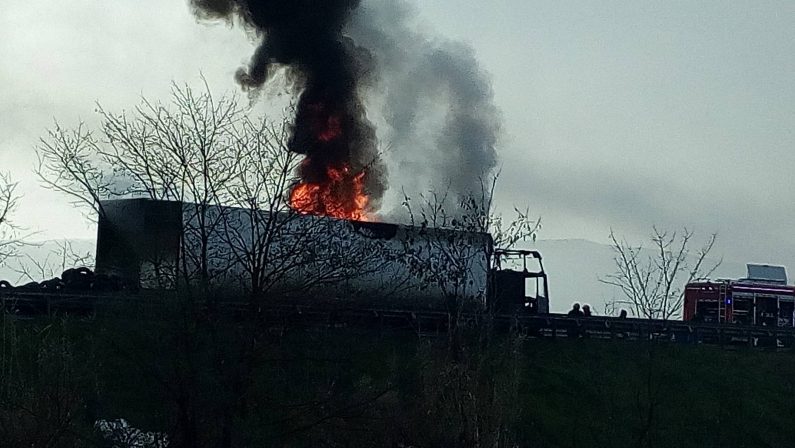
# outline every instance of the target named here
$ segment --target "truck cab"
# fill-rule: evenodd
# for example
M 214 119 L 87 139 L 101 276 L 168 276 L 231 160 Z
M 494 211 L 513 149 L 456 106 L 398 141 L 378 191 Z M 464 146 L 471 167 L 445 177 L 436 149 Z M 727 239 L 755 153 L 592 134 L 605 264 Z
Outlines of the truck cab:
M 542 257 L 539 251 L 525 250 L 496 249 L 494 259 L 494 265 L 491 272 L 490 307 L 493 312 L 500 314 L 516 314 L 520 313 L 533 314 L 549 314 L 548 279 L 543 267 Z

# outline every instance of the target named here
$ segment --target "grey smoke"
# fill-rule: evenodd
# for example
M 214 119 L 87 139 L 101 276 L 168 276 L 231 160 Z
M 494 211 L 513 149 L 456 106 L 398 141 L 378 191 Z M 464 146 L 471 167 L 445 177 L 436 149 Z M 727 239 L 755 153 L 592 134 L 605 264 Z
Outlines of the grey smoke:
M 492 174 L 497 164 L 496 148 L 501 132 L 501 116 L 495 104 L 490 77 L 480 66 L 471 47 L 462 43 L 430 36 L 418 30 L 415 23 L 417 15 L 408 2 L 401 0 L 365 0 L 354 13 L 347 31 L 357 44 L 370 50 L 379 71 L 379 89 L 383 94 L 381 105 L 387 131 L 381 135 L 390 149 L 388 156 L 397 166 L 390 181 L 391 188 L 447 190 L 455 197 L 481 191 L 480 179 Z

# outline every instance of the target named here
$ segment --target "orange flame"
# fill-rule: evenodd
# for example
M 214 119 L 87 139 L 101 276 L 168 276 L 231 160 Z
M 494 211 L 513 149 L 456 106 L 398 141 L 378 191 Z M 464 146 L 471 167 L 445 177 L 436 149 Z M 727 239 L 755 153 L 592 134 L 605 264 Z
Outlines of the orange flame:
M 326 104 L 317 103 L 307 106 L 311 114 L 310 123 L 311 134 L 314 140 L 306 158 L 302 161 L 299 173 L 303 180 L 293 188 L 290 194 L 290 206 L 300 213 L 334 217 L 340 219 L 364 221 L 369 220 L 368 212 L 369 198 L 365 188 L 366 172 L 353 169 L 349 163 L 339 160 L 334 161 L 311 157 L 313 153 L 323 154 L 326 149 L 339 152 L 341 140 L 345 134 L 343 117 L 328 108 Z
M 303 214 L 309 214 L 327 216 L 341 219 L 361 221 L 366 221 L 370 220 L 366 209 L 369 202 L 364 186 L 364 180 L 365 172 L 352 173 L 348 164 L 340 168 L 328 167 L 326 173 L 328 181 L 324 183 L 301 182 L 292 189 L 290 196 L 290 204 L 292 208 Z

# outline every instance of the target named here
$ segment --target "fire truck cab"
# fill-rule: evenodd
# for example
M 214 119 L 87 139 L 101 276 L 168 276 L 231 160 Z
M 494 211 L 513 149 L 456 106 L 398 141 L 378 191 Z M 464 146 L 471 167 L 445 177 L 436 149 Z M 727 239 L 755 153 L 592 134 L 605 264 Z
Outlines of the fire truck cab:
M 795 327 L 795 286 L 788 285 L 785 268 L 781 266 L 747 264 L 748 277 L 742 279 L 693 282 L 686 285 L 684 301 L 683 317 L 684 321 L 693 321 L 747 325 L 789 327 Z

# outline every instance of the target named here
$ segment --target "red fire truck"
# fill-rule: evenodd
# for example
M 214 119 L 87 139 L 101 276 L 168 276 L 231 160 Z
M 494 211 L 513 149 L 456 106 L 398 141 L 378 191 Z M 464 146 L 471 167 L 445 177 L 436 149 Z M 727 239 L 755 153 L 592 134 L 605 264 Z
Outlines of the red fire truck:
M 686 284 L 683 314 L 684 321 L 697 321 L 719 323 L 733 323 L 745 325 L 774 326 L 784 326 L 795 327 L 795 286 L 787 285 L 786 272 L 784 267 L 778 266 L 748 264 L 748 278 L 732 280 L 703 281 Z

